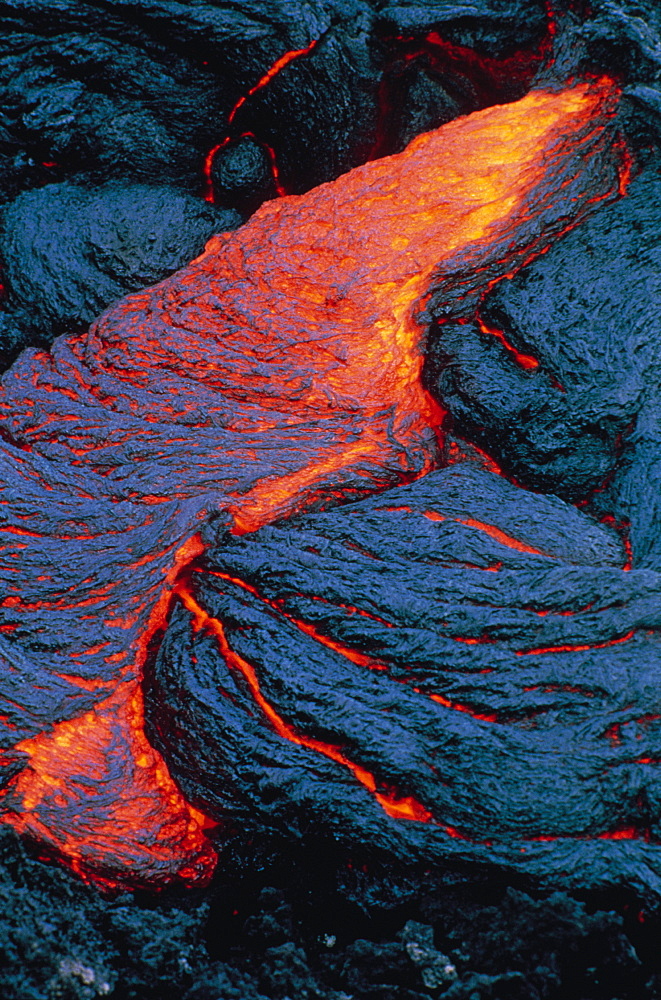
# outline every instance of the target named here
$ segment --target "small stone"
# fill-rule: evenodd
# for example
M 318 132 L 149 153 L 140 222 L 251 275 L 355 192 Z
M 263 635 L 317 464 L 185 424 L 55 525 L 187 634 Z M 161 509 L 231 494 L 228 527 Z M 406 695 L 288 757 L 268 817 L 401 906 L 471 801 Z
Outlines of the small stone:
M 412 963 L 418 968 L 422 982 L 427 989 L 436 990 L 453 982 L 457 979 L 457 969 L 447 956 L 435 948 L 433 940 L 433 930 L 431 926 L 408 920 L 400 934 L 407 954 Z
M 89 998 L 109 995 L 111 991 L 111 984 L 90 966 L 85 965 L 80 961 L 70 958 L 65 958 L 58 963 L 59 982 L 53 984 L 55 994 L 64 983 L 76 980 L 85 987 L 89 987 L 89 990 L 84 990 L 82 995 Z

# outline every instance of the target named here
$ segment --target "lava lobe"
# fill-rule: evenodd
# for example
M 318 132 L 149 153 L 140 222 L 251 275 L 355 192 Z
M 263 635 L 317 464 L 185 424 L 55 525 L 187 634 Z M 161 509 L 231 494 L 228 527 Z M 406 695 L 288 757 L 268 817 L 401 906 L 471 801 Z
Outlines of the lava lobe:
M 382 494 L 323 513 L 309 514 L 238 537 L 217 530 L 201 570 L 179 586 L 179 599 L 150 679 L 149 715 L 157 740 L 185 794 L 221 823 L 229 817 L 244 828 L 289 844 L 313 837 L 341 844 L 349 853 L 362 843 L 399 870 L 442 870 L 469 864 L 472 872 L 533 876 L 536 885 L 583 889 L 623 883 L 658 894 L 661 889 L 660 762 L 661 573 L 630 567 L 618 533 L 556 497 L 524 491 L 473 461 L 463 461 Z
M 414 139 L 404 152 L 367 164 L 304 194 L 267 202 L 240 230 L 213 236 L 203 254 L 168 280 L 119 302 L 84 334 L 60 337 L 49 352 L 26 350 L 3 378 L 0 399 L 1 611 L 3 819 L 64 857 L 75 869 L 101 883 L 126 886 L 208 878 L 215 854 L 204 834 L 204 802 L 190 807 L 173 781 L 161 755 L 145 740 L 141 682 L 148 650 L 163 626 L 182 572 L 203 555 L 207 521 L 220 518 L 237 537 L 284 517 L 418 479 L 441 463 L 443 411 L 421 384 L 428 298 L 451 319 L 470 317 L 489 288 L 622 190 L 622 152 L 612 132 L 618 90 L 602 78 L 555 90 L 534 90 L 516 103 L 483 110 Z M 414 797 L 377 788 L 373 788 L 395 812 L 417 811 Z

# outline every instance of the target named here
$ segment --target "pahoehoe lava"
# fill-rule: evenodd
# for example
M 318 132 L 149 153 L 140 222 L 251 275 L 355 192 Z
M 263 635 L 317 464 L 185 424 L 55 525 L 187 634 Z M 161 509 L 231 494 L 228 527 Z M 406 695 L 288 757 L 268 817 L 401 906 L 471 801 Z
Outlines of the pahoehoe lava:
M 383 1000 L 656 1000 L 660 996 L 658 586 L 661 552 L 659 387 L 661 20 L 659 0 L 6 0 L 0 4 L 0 370 L 1 421 L 0 568 L 0 659 L 0 895 L 0 995 L 7 1000 L 191 1000 L 374 999 Z M 545 177 L 511 169 L 522 205 L 475 246 L 461 248 L 419 253 L 425 221 L 409 252 L 435 265 L 420 291 L 404 288 L 406 332 L 389 372 L 411 377 L 423 440 L 407 438 L 411 396 L 397 400 L 398 434 L 366 439 L 378 393 L 386 411 L 394 401 L 378 380 L 378 342 L 361 300 L 350 328 L 348 306 L 371 280 L 367 266 L 349 283 L 336 262 L 368 245 L 381 221 L 368 168 L 338 216 L 349 177 L 323 196 L 325 182 L 405 148 L 416 137 L 491 107 L 514 160 L 522 151 L 509 130 L 528 91 L 557 95 L 582 81 L 596 95 L 608 75 L 592 124 L 566 121 L 561 145 L 543 142 Z M 427 207 L 457 220 L 465 193 L 486 207 L 491 166 L 476 180 L 474 152 L 449 129 L 450 147 Z M 307 193 L 302 210 L 341 232 L 327 267 L 287 204 L 233 236 L 265 200 Z M 337 469 L 286 501 L 281 450 L 309 471 L 369 443 L 371 468 Z M 212 243 L 207 270 L 187 267 L 220 232 L 243 249 L 241 311 L 227 271 L 202 292 L 221 255 Z M 397 256 L 387 237 L 407 238 L 408 194 L 389 220 L 373 271 Z M 329 379 L 352 366 L 356 383 L 338 400 Z M 185 268 L 134 308 L 119 299 L 171 276 Z M 326 295 L 326 327 L 311 330 L 313 293 Z M 112 305 L 111 362 L 104 319 L 91 337 L 86 327 Z M 271 287 L 275 275 L 294 268 L 288 289 Z M 259 365 L 259 391 L 241 400 Z M 230 334 L 220 301 L 236 311 Z M 300 292 L 300 259 L 312 278 Z
M 626 189 L 630 159 L 616 130 L 618 87 L 603 76 L 565 86 L 533 90 L 518 102 L 481 110 L 416 138 L 404 152 L 373 161 L 307 193 L 267 203 L 238 231 L 214 236 L 198 259 L 160 284 L 122 300 L 84 334 L 60 337 L 49 352 L 26 350 L 4 377 L 0 402 L 3 475 L 1 564 L 6 595 L 0 603 L 0 653 L 3 659 L 3 819 L 66 858 L 76 870 L 102 884 L 131 885 L 208 878 L 215 854 L 204 835 L 205 815 L 222 794 L 214 781 L 206 799 L 197 786 L 190 805 L 143 731 L 142 674 L 151 640 L 164 627 L 172 593 L 184 593 L 181 574 L 203 555 L 212 521 L 220 518 L 235 536 L 254 531 L 272 521 L 418 479 L 442 463 L 444 410 L 421 383 L 428 307 L 451 320 L 471 319 L 491 288 Z M 383 820 L 404 826 L 392 838 L 427 837 L 448 857 L 462 838 L 447 833 L 465 819 L 459 802 L 447 818 L 441 777 L 432 797 L 400 759 L 392 774 L 387 756 L 355 761 L 338 724 L 318 720 L 305 748 L 343 768 L 361 796 L 372 794 L 363 835 L 379 837 Z M 214 641 L 237 669 L 285 747 L 299 731 L 298 707 L 272 708 L 249 655 L 234 651 L 220 621 Z M 414 698 L 422 730 L 455 717 L 452 706 L 430 699 L 421 691 L 397 687 L 403 704 Z M 577 646 L 622 640 L 618 623 L 596 616 L 593 632 L 578 627 Z M 437 767 L 438 744 L 426 745 L 416 731 L 408 739 L 421 774 Z M 638 605 L 653 602 L 654 581 L 641 583 L 627 631 L 654 627 Z M 543 642 L 515 651 L 540 656 L 567 636 L 550 622 Z M 170 758 L 173 750 L 161 724 L 160 739 Z M 453 702 L 445 687 L 432 695 Z M 575 818 L 570 833 L 584 831 Z

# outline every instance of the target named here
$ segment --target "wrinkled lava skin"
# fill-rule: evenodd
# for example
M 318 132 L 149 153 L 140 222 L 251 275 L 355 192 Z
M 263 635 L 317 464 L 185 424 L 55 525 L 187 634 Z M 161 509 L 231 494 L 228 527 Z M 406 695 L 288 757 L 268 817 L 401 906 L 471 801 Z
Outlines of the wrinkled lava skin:
M 262 529 L 239 538 L 221 533 L 184 590 L 157 658 L 150 699 L 158 740 L 186 794 L 219 820 L 228 816 L 293 842 L 316 836 L 347 846 L 368 843 L 372 854 L 424 869 L 469 865 L 531 875 L 538 885 L 592 889 L 623 882 L 644 892 L 661 892 L 661 782 L 658 763 L 661 755 L 661 572 L 625 568 L 627 555 L 617 533 L 558 498 L 521 490 L 502 477 L 468 460 L 361 502 Z M 253 668 L 266 711 L 239 660 Z M 376 779 L 376 795 L 355 768 L 368 770 Z M 289 733 L 274 725 L 273 713 L 288 721 Z
M 447 317 L 469 316 L 491 286 L 622 189 L 622 154 L 611 128 L 617 95 L 610 80 L 598 80 L 555 91 L 534 91 L 517 103 L 481 111 L 417 138 L 403 153 L 365 165 L 306 194 L 267 203 L 237 232 L 212 237 L 201 257 L 162 284 L 122 300 L 83 335 L 59 338 L 50 352 L 27 350 L 3 377 L 0 410 L 2 480 L 1 619 L 3 768 L 7 785 L 3 819 L 63 855 L 76 870 L 101 882 L 124 885 L 208 878 L 215 856 L 202 831 L 204 817 L 184 801 L 159 754 L 145 739 L 140 683 L 149 644 L 162 625 L 180 573 L 204 552 L 200 529 L 217 515 L 238 535 L 302 510 L 417 479 L 440 463 L 440 409 L 422 385 L 425 297 L 445 298 Z

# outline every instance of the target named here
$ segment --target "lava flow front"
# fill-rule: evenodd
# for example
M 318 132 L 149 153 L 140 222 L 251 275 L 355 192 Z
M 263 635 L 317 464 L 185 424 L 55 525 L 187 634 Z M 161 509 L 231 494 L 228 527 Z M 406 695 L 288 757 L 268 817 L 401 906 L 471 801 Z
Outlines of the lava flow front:
M 438 464 L 441 411 L 421 385 L 425 327 L 416 316 L 430 293 L 448 316 L 472 316 L 484 291 L 609 197 L 618 197 L 618 151 L 610 128 L 618 95 L 612 81 L 600 79 L 556 91 L 534 91 L 515 104 L 487 109 L 416 138 L 403 153 L 367 164 L 306 194 L 268 202 L 237 232 L 213 237 L 200 257 L 163 283 L 120 301 L 83 335 L 61 337 L 49 352 L 27 350 L 4 376 L 0 395 L 2 578 L 1 624 L 4 821 L 48 845 L 89 878 L 126 885 L 208 877 L 214 859 L 198 819 L 172 783 L 162 758 L 145 744 L 139 690 L 147 647 L 161 627 L 178 571 L 201 552 L 204 521 L 224 519 L 234 533 L 248 532 L 320 501 L 337 502 L 419 477 Z

